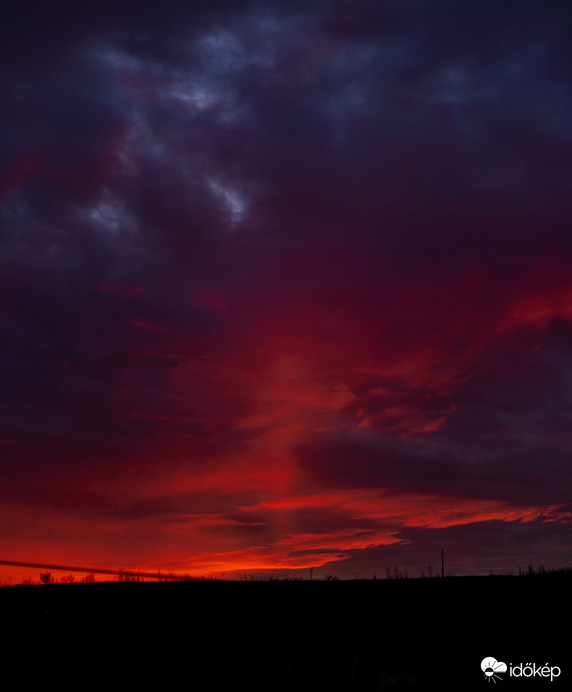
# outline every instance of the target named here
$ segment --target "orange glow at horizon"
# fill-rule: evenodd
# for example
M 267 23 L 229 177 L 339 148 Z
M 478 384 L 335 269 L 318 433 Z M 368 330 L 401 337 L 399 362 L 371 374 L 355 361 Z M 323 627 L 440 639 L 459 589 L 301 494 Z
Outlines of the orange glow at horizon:
M 272 315 L 263 314 L 255 328 L 214 366 L 183 358 L 177 368 L 160 370 L 168 385 L 158 404 L 139 414 L 127 386 L 120 391 L 118 409 L 122 420 L 137 420 L 140 414 L 151 422 L 204 424 L 236 434 L 238 440 L 210 455 L 190 436 L 158 441 L 150 450 L 134 447 L 125 452 L 127 472 L 112 477 L 95 466 L 62 480 L 61 487 L 85 489 L 99 498 L 100 506 L 62 508 L 13 502 L 8 516 L 14 531 L 3 542 L 3 553 L 29 561 L 105 565 L 121 563 L 127 569 L 174 570 L 200 577 L 209 573 L 318 567 L 351 558 L 349 552 L 406 543 L 399 533 L 405 529 L 443 529 L 488 521 L 515 522 L 570 522 L 572 515 L 557 504 L 529 504 L 424 493 L 391 492 L 391 488 L 366 488 L 326 491 L 307 477 L 296 450 L 314 436 L 335 432 L 376 434 L 398 439 L 418 438 L 424 441 L 441 432 L 457 409 L 453 402 L 441 409 L 424 408 L 394 394 L 387 381 L 397 380 L 404 389 L 426 391 L 446 399 L 465 377 L 472 359 L 496 340 L 517 332 L 524 324 L 543 325 L 548 316 L 562 311 L 571 292 L 564 288 L 558 294 L 509 302 L 463 354 L 452 360 L 444 347 L 464 330 L 466 322 L 439 336 L 403 349 L 370 338 L 368 320 L 347 318 L 352 328 L 339 332 L 339 341 L 324 343 L 322 333 L 339 329 L 340 315 L 325 308 L 316 324 L 312 311 L 292 313 L 292 323 L 285 326 Z M 295 517 L 297 510 L 320 511 L 324 529 L 301 528 Z M 192 399 L 198 367 L 202 368 L 200 386 L 220 396 Z M 132 322 L 138 328 L 161 337 L 168 335 L 153 322 Z M 375 383 L 367 390 L 371 401 L 383 401 L 378 408 L 358 392 L 361 381 L 368 378 Z M 329 527 L 342 511 L 344 519 L 364 526 Z M 173 358 L 186 350 L 179 342 L 166 356 Z M 446 290 L 440 284 L 434 291 L 436 299 Z M 388 333 L 397 317 L 390 314 Z

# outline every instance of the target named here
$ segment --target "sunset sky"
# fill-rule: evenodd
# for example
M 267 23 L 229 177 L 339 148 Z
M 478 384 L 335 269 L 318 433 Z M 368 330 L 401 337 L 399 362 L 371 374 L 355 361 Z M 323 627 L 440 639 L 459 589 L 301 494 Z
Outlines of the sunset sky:
M 445 554 L 447 572 L 461 574 L 515 571 L 530 564 L 559 567 L 572 565 L 572 8 L 567 0 L 296 0 L 249 2 L 243 0 L 55 2 L 10 1 L 0 29 L 0 496 L 0 560 L 229 576 L 240 574 L 378 576 L 394 565 L 418 577 Z M 39 571 L 0 566 L 0 582 Z

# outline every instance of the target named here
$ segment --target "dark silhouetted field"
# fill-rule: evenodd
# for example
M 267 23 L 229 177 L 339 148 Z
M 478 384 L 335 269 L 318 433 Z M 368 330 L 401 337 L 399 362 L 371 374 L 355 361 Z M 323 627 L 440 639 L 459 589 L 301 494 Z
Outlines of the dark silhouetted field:
M 570 578 L 562 576 L 528 577 L 494 576 L 364 581 L 290 581 L 60 584 L 0 588 L 0 606 L 4 681 L 15 673 L 13 689 L 62 690 L 130 690 L 148 689 L 191 692 L 240 690 L 274 692 L 297 690 L 376 692 L 380 690 L 491 690 L 479 664 L 488 655 L 509 663 L 557 664 L 563 671 L 552 683 L 541 678 L 517 679 L 504 675 L 497 689 L 534 691 L 570 689 Z

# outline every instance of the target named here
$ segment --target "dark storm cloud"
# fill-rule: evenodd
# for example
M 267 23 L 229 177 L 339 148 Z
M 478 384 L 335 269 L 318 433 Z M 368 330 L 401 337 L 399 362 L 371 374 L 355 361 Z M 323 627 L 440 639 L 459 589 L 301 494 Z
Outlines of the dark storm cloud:
M 33 3 L 13 4 L 4 83 L 8 96 L 4 127 L 7 176 L 16 186 L 5 201 L 4 255 L 14 309 L 8 331 L 56 348 L 78 339 L 77 319 L 84 313 L 103 325 L 110 349 L 93 357 L 105 359 L 131 344 L 129 331 L 95 293 L 106 283 L 149 281 L 175 270 L 213 275 L 212 283 L 242 290 L 246 272 L 231 261 L 232 255 L 248 261 L 248 285 L 270 281 L 270 289 L 279 293 L 307 250 L 322 253 L 327 245 L 340 252 L 351 242 L 356 251 L 370 254 L 385 271 L 403 271 L 407 265 L 476 261 L 513 272 L 549 237 L 554 249 L 568 249 L 567 216 L 513 212 L 514 203 L 533 193 L 536 200 L 555 196 L 570 177 L 566 124 L 570 105 L 555 68 L 565 49 L 561 27 L 567 18 L 560 4 L 545 9 L 538 2 L 493 9 L 492 5 L 443 3 L 364 3 L 359 13 L 343 3 L 318 4 L 303 11 L 277 3 L 266 9 L 217 3 L 213 5 L 166 3 L 162 10 L 123 2 L 79 12 L 70 2 L 58 5 L 58 14 Z M 136 319 L 157 319 L 168 327 L 183 321 L 183 310 L 167 278 L 162 304 L 148 291 L 138 301 Z M 257 203 L 253 216 L 254 239 L 226 238 L 222 247 L 219 231 L 248 214 L 249 190 Z M 284 274 L 270 279 L 263 265 L 283 249 L 284 237 L 300 243 Z M 13 341 L 8 351 L 19 354 L 28 377 L 41 367 L 30 348 Z M 318 276 L 326 291 L 344 280 L 336 265 L 326 266 Z M 534 22 L 536 50 L 525 40 Z M 205 316 L 196 314 L 190 320 L 200 331 Z M 54 48 L 53 60 L 40 61 Z
M 572 371 L 570 323 L 558 319 L 544 332 L 534 336 L 544 344 L 541 350 L 526 348 L 526 336 L 520 335 L 521 345 L 513 343 L 509 353 L 490 352 L 486 363 L 480 362 L 480 372 L 461 385 L 452 397 L 437 397 L 429 390 L 409 390 L 400 382 L 368 383 L 357 391 L 358 398 L 347 411 L 358 422 L 366 417 L 372 424 L 368 430 L 319 434 L 297 449 L 303 466 L 320 484 L 337 488 L 379 487 L 398 492 L 425 493 L 470 498 L 491 498 L 518 503 L 569 503 L 571 478 L 569 431 L 572 417 L 569 382 Z M 385 432 L 396 423 L 384 412 L 399 405 L 434 418 L 446 413 L 446 420 L 440 429 L 428 435 L 400 438 Z M 378 413 L 385 414 L 376 422 Z M 396 416 L 403 418 L 403 411 Z
M 272 510 L 251 514 L 243 508 L 271 495 L 267 487 L 217 492 L 216 483 L 239 483 L 248 468 L 278 464 L 276 487 L 363 489 L 536 504 L 569 503 L 570 314 L 566 307 L 571 246 L 569 192 L 572 181 L 570 9 L 566 3 L 434 0 L 429 2 L 132 2 L 94 4 L 10 2 L 0 32 L 0 195 L 1 424 L 6 499 L 91 508 L 122 518 L 220 512 L 222 522 L 200 527 L 219 536 L 254 534 L 279 541 L 279 532 L 374 530 L 375 521 L 329 510 L 288 508 L 289 525 Z M 219 478 L 187 501 L 176 483 L 186 483 L 184 472 L 150 499 L 82 491 L 83 473 L 96 467 L 113 488 L 118 476 L 179 469 L 215 472 L 226 464 L 232 481 Z M 295 481 L 271 455 L 291 449 L 303 475 Z M 291 357 L 286 374 L 272 366 Z M 348 402 L 327 408 L 339 396 Z

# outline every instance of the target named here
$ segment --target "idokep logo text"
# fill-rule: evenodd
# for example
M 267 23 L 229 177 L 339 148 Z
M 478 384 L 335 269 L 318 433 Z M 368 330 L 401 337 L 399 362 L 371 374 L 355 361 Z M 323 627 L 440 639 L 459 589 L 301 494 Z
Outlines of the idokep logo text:
M 481 662 L 481 668 L 488 683 L 491 682 L 503 681 L 501 675 L 508 672 L 509 677 L 521 678 L 537 678 L 550 679 L 551 682 L 561 674 L 561 668 L 558 666 L 552 666 L 547 663 L 543 664 L 531 663 L 532 662 L 515 664 L 511 663 L 507 664 L 492 657 L 486 657 Z
M 540 665 L 533 663 L 529 663 L 514 665 L 510 662 L 509 667 L 509 675 L 512 677 L 522 677 L 526 678 L 535 677 L 549 678 L 552 681 L 561 674 L 561 669 L 557 666 L 551 666 L 547 663 Z

